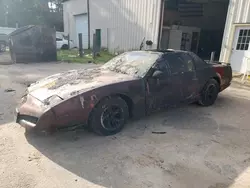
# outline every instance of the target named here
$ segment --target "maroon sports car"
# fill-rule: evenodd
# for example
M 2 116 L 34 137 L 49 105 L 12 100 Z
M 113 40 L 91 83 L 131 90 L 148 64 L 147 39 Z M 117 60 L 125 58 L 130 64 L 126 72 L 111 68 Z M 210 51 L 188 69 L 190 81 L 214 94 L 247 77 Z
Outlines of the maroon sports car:
M 99 68 L 91 69 L 74 70 L 50 76 L 35 83 L 28 87 L 27 92 L 23 98 L 21 104 L 16 108 L 17 116 L 16 122 L 29 129 L 42 130 L 53 130 L 63 128 L 70 126 L 84 125 L 88 126 L 95 132 L 101 135 L 111 135 L 121 131 L 129 117 L 143 117 L 160 108 L 169 107 L 184 103 L 192 103 L 196 102 L 204 106 L 212 105 L 216 100 L 218 93 L 228 87 L 232 79 L 232 71 L 230 65 L 226 65 L 219 63 L 207 63 L 191 52 L 168 50 L 170 51 L 134 51 L 124 53 L 114 58 Z

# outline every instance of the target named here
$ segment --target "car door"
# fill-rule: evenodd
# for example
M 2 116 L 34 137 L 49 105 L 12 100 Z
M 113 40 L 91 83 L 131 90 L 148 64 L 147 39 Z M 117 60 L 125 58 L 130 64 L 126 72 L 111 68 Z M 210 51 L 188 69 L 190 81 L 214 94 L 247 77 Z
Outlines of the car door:
M 183 61 L 185 68 L 185 69 L 182 75 L 183 93 L 184 98 L 184 102 L 192 102 L 197 99 L 197 98 L 199 95 L 199 81 L 197 75 L 193 58 L 187 53 L 180 53 L 180 57 Z
M 181 93 L 182 95 L 180 84 L 181 86 L 181 84 L 180 80 L 174 75 L 170 75 L 170 71 L 164 55 L 161 60 L 157 62 L 155 66 L 153 67 L 151 72 L 149 76 L 147 77 L 146 82 L 146 86 L 147 92 L 146 101 L 149 113 L 150 112 L 151 112 L 161 108 L 175 105 L 182 98 Z M 162 74 L 158 76 L 154 74 L 160 71 Z
M 193 102 L 198 96 L 199 92 L 198 85 L 198 81 L 195 69 L 194 61 L 192 57 L 187 54 L 189 53 L 181 52 L 177 52 L 179 53 L 174 53 L 170 55 L 167 57 L 171 72 L 171 74 L 176 75 L 177 75 L 181 83 L 182 93 L 182 97 L 181 102 L 188 102 L 186 103 Z

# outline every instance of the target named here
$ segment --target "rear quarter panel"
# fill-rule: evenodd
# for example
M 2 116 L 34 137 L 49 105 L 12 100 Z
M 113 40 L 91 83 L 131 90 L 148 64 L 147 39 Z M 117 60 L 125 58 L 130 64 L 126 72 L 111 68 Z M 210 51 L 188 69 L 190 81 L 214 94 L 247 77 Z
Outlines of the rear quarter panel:
M 218 78 L 220 82 L 220 84 L 222 84 L 223 80 L 224 73 L 224 69 L 222 69 L 223 73 L 223 74 L 215 68 L 213 64 L 208 63 L 199 58 L 196 54 L 190 52 L 189 54 L 193 59 L 195 63 L 196 74 L 198 81 L 198 88 L 200 92 L 204 87 L 207 82 L 212 78 Z M 222 67 L 223 66 L 219 64 L 215 64 L 218 65 L 220 67 Z M 222 87 L 221 85 L 219 86 Z
M 214 68 L 210 65 L 209 64 L 205 65 L 202 69 L 202 67 L 197 67 L 196 69 L 196 73 L 198 80 L 198 85 L 199 91 L 201 91 L 205 85 L 209 80 L 210 79 L 214 77 L 217 77 L 217 75 Z
M 217 63 L 217 64 L 215 63 L 213 64 L 212 65 L 216 73 L 220 79 L 221 83 L 221 91 L 222 91 L 227 88 L 230 84 L 232 80 L 232 69 L 230 65 L 228 64 Z

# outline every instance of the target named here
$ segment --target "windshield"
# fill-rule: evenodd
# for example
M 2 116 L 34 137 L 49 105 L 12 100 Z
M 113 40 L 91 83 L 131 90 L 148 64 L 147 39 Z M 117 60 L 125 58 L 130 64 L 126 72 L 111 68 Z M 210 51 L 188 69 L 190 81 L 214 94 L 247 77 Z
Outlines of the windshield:
M 135 76 L 139 77 L 143 77 L 161 55 L 161 53 L 157 52 L 133 51 L 135 52 L 127 52 L 120 55 L 112 59 L 102 66 L 102 68 L 121 73 Z

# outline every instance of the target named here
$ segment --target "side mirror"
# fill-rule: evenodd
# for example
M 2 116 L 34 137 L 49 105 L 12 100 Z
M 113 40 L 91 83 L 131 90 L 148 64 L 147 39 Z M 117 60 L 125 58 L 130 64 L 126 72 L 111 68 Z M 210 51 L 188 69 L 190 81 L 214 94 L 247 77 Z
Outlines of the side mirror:
M 152 77 L 154 78 L 158 78 L 162 77 L 163 73 L 162 71 L 158 70 L 157 70 L 153 73 Z

